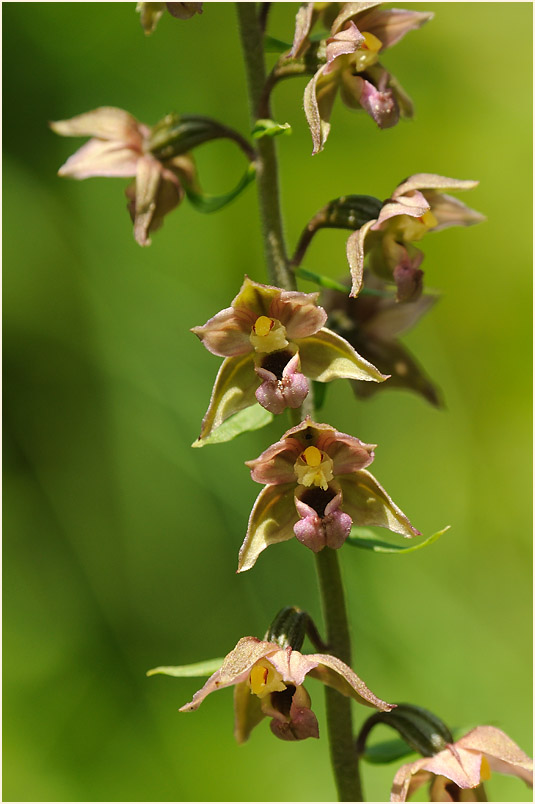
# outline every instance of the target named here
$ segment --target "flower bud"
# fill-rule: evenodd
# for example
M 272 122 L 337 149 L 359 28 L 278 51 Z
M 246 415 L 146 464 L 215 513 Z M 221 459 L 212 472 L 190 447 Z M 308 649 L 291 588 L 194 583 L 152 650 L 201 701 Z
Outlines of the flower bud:
M 365 195 L 347 195 L 330 201 L 323 209 L 323 220 L 319 227 L 348 229 L 353 231 L 362 226 L 370 220 L 377 218 L 382 206 L 382 202 L 378 199 L 374 197 Z
M 275 617 L 266 633 L 265 640 L 279 645 L 281 649 L 285 649 L 290 646 L 292 649 L 300 651 L 302 646 L 307 629 L 307 622 L 311 619 L 307 613 L 294 606 L 287 606 L 280 610 Z
M 235 141 L 252 161 L 255 157 L 255 152 L 251 145 L 237 132 L 225 126 L 212 118 L 196 115 L 180 115 L 172 113 L 167 115 L 152 128 L 148 144 L 148 149 L 158 160 L 166 160 L 185 153 L 204 143 L 217 138 L 227 138 Z
M 379 722 L 394 728 L 411 748 L 424 756 L 432 756 L 438 753 L 454 741 L 450 730 L 437 716 L 424 708 L 409 704 L 398 704 L 392 712 L 386 713 L 378 713 L 367 720 L 364 724 L 357 740 L 357 751 L 361 756 L 364 752 L 366 740 L 371 729 Z

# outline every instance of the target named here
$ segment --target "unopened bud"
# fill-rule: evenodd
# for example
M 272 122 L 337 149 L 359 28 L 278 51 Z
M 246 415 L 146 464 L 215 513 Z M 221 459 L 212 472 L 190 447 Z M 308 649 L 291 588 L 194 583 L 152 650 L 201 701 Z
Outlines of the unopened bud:
M 403 739 L 411 748 L 424 756 L 431 756 L 443 750 L 447 744 L 453 743 L 453 737 L 449 729 L 440 718 L 424 708 L 409 704 L 399 704 L 390 712 L 380 712 L 369 718 L 364 724 L 357 740 L 357 751 L 361 756 L 364 752 L 366 739 L 373 726 L 379 723 L 389 726 L 396 730 Z
M 276 643 L 283 649 L 290 647 L 295 650 L 300 650 L 304 640 L 307 629 L 307 621 L 310 619 L 308 613 L 301 610 L 296 607 L 288 606 L 279 611 L 272 622 L 266 634 L 265 639 L 267 641 Z

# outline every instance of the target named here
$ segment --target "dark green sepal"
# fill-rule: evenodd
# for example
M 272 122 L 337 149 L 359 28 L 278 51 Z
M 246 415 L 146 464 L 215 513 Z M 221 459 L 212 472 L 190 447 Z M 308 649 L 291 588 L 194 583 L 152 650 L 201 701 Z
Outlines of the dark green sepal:
M 321 650 L 325 650 L 326 646 L 323 642 L 312 619 L 308 613 L 294 606 L 287 606 L 280 610 L 275 617 L 264 637 L 265 641 L 277 643 L 283 649 L 290 647 L 296 651 L 301 649 L 305 636 L 309 637 L 313 644 Z
M 397 731 L 410 748 L 424 756 L 431 756 L 443 750 L 447 744 L 453 743 L 454 739 L 449 728 L 444 724 L 442 720 L 424 708 L 409 704 L 399 704 L 390 712 L 379 712 L 369 718 L 364 724 L 357 739 L 357 751 L 360 756 L 364 756 L 366 752 L 366 740 L 372 728 L 379 723 L 389 726 Z
M 323 219 L 317 228 L 340 228 L 355 231 L 370 220 L 378 218 L 383 202 L 374 197 L 365 195 L 346 195 L 330 201 L 325 207 Z
M 167 115 L 152 128 L 149 143 L 149 150 L 156 158 L 162 161 L 184 154 L 204 143 L 216 139 L 224 138 L 234 140 L 250 157 L 254 159 L 254 152 L 251 146 L 239 133 L 211 118 L 198 115 L 180 115 L 172 113 Z

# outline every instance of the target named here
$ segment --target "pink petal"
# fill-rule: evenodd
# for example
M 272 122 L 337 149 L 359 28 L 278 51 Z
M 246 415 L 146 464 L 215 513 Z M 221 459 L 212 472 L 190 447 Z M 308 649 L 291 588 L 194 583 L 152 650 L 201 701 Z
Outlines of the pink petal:
M 359 20 L 360 29 L 373 34 L 382 42 L 382 51 L 392 46 L 401 40 L 409 31 L 417 29 L 434 17 L 433 13 L 396 9 L 374 10 L 361 16 Z
M 378 222 L 374 219 L 369 221 L 359 229 L 349 236 L 346 246 L 346 252 L 352 279 L 352 286 L 350 296 L 355 298 L 359 293 L 362 286 L 363 280 L 365 249 L 365 240 L 369 230 Z
M 277 319 L 286 327 L 287 335 L 289 340 L 306 337 L 314 334 L 325 325 L 327 318 L 326 311 L 316 305 L 320 293 L 312 293 L 308 294 L 295 291 L 282 291 L 279 298 L 274 299 L 269 308 L 270 317 Z
M 364 40 L 363 36 L 353 21 L 350 21 L 348 26 L 327 40 L 326 52 L 327 60 L 327 65 L 324 71 L 324 75 L 330 72 L 337 67 L 333 63 L 338 57 L 355 53 L 360 47 Z
M 249 339 L 252 324 L 245 320 L 243 316 L 237 315 L 232 306 L 221 311 L 211 318 L 202 326 L 193 327 L 191 331 L 199 337 L 203 344 L 211 353 L 221 357 L 243 354 L 254 351 Z
M 144 138 L 148 136 L 149 129 L 124 110 L 113 107 L 101 107 L 91 111 L 77 116 L 67 120 L 63 120 L 50 123 L 50 127 L 58 134 L 65 136 L 88 136 L 110 141 L 141 150 Z
M 257 459 L 245 462 L 251 470 L 251 476 L 254 481 L 265 484 L 295 483 L 296 479 L 294 468 L 295 462 L 303 450 L 303 446 L 297 439 L 289 437 L 287 432 L 280 441 L 272 445 L 261 454 Z
M 411 176 L 400 184 L 396 188 L 392 195 L 393 200 L 416 190 L 435 190 L 446 191 L 450 190 L 461 191 L 475 188 L 479 183 L 478 181 L 468 180 L 459 180 L 441 176 L 437 174 L 423 173 L 419 173 Z
M 393 217 L 401 215 L 407 215 L 418 218 L 423 216 L 430 208 L 430 204 L 426 197 L 420 192 L 415 191 L 410 195 L 404 196 L 400 196 L 393 200 L 386 201 L 382 208 L 378 219 L 373 226 L 374 230 L 379 229 L 384 222 Z
M 263 381 L 255 393 L 257 401 L 266 409 L 275 414 L 280 414 L 287 408 L 300 408 L 309 391 L 309 386 L 306 377 L 297 370 L 299 366 L 299 353 L 297 353 L 289 360 L 280 377 L 270 371 L 258 366 L 254 369 Z
M 311 676 L 336 689 L 344 695 L 351 697 L 362 704 L 376 708 L 382 711 L 389 711 L 395 707 L 378 698 L 352 670 L 338 658 L 334 656 L 319 654 L 310 654 L 307 658 L 311 661 L 317 662 L 317 667 L 310 671 Z
M 97 176 L 114 177 L 130 177 L 136 175 L 139 154 L 130 148 L 122 146 L 116 142 L 105 141 L 92 139 L 74 153 L 58 171 L 58 175 L 81 179 Z

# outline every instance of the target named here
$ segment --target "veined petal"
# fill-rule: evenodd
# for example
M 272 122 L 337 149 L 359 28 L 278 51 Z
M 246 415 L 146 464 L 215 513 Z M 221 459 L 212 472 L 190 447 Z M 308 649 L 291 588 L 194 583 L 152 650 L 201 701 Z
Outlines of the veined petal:
M 327 40 L 326 52 L 327 60 L 327 64 L 324 70 L 325 74 L 330 73 L 334 67 L 333 63 L 338 57 L 355 53 L 360 47 L 364 40 L 363 36 L 353 21 L 350 21 L 349 26 L 340 31 Z
M 234 735 L 238 745 L 247 741 L 253 728 L 266 716 L 262 710 L 261 699 L 257 696 L 251 694 L 251 690 L 249 686 L 246 682 L 239 682 L 234 689 L 234 708 L 235 716 Z
M 269 308 L 270 317 L 277 319 L 286 329 L 288 339 L 293 340 L 306 337 L 313 334 L 323 327 L 327 319 L 327 314 L 322 307 L 317 306 L 317 301 L 319 297 L 319 292 L 309 293 L 304 293 L 296 291 L 284 291 L 280 291 L 280 296 L 272 301 Z
M 501 730 L 491 726 L 478 726 L 455 743 L 455 747 L 464 748 L 470 751 L 478 751 L 485 755 L 489 761 L 491 769 L 501 773 L 517 776 L 525 781 L 528 785 L 533 786 L 533 760 L 520 749 L 516 743 Z
M 413 527 L 408 519 L 371 474 L 365 470 L 361 470 L 353 474 L 340 476 L 337 479 L 343 492 L 343 508 L 352 518 L 355 525 L 360 526 L 378 526 L 383 527 L 409 538 L 422 534 Z
M 255 391 L 259 383 L 259 379 L 254 370 L 254 358 L 253 353 L 225 358 L 220 368 L 215 381 L 209 406 L 202 423 L 201 432 L 195 446 L 201 446 L 200 442 L 224 422 L 227 418 L 245 408 L 256 403 Z
M 363 280 L 365 249 L 365 238 L 372 226 L 377 223 L 377 220 L 373 219 L 364 224 L 362 227 L 349 236 L 346 246 L 346 252 L 352 278 L 352 286 L 350 294 L 351 297 L 356 297 L 359 293 L 361 289 Z
M 197 709 L 208 695 L 218 689 L 230 686 L 236 682 L 234 680 L 223 682 L 221 680 L 221 670 L 217 670 L 207 681 L 201 689 L 195 693 L 191 701 L 180 708 L 179 711 L 184 712 L 193 711 Z
M 413 175 L 397 186 L 392 195 L 393 200 L 400 196 L 417 190 L 434 190 L 446 191 L 450 190 L 461 191 L 475 188 L 479 183 L 478 181 L 468 180 L 459 180 L 441 176 L 437 174 L 421 173 Z
M 219 312 L 203 325 L 194 327 L 190 330 L 199 337 L 205 347 L 213 354 L 223 357 L 228 357 L 253 352 L 249 337 L 253 321 L 249 324 L 242 316 L 237 316 L 233 306 Z
M 392 46 L 401 40 L 408 32 L 419 28 L 433 17 L 433 13 L 398 9 L 376 9 L 362 15 L 359 20 L 359 25 L 361 29 L 373 34 L 382 42 L 382 51 Z
M 372 228 L 377 229 L 387 220 L 395 216 L 406 215 L 418 218 L 423 216 L 430 208 L 430 204 L 426 197 L 419 191 L 415 191 L 410 195 L 398 197 L 394 200 L 390 200 L 384 203 L 377 220 Z
M 260 640 L 254 637 L 242 637 L 235 647 L 225 658 L 220 670 L 221 675 L 220 678 L 222 683 L 234 683 L 241 678 L 244 673 L 248 674 L 250 670 L 257 661 L 280 649 L 277 644 Z
M 425 193 L 430 203 L 432 212 L 438 221 L 437 225 L 433 227 L 431 231 L 438 231 L 453 226 L 467 226 L 476 224 L 485 221 L 486 217 L 477 211 L 472 209 L 457 199 L 447 194 L 429 191 Z
M 359 355 L 345 339 L 326 328 L 322 328 L 318 333 L 297 342 L 301 359 L 303 373 L 311 379 L 322 382 L 328 382 L 337 378 L 345 378 L 381 382 L 387 379 L 386 375 L 381 374 L 374 366 Z
M 352 2 L 348 3 L 344 3 L 338 15 L 335 19 L 331 28 L 331 34 L 333 35 L 342 29 L 347 22 L 351 20 L 355 20 L 365 12 L 381 4 L 380 2 Z M 366 27 L 362 30 L 368 30 Z
M 390 711 L 395 707 L 380 699 L 368 689 L 364 682 L 346 665 L 335 656 L 320 654 L 312 654 L 306 657 L 310 661 L 317 662 L 317 666 L 309 672 L 312 677 L 317 678 L 325 684 L 337 690 L 344 695 L 353 698 L 362 704 L 376 708 L 382 711 Z
M 251 469 L 251 476 L 253 480 L 259 483 L 271 485 L 277 485 L 295 482 L 294 464 L 304 448 L 297 439 L 283 437 L 283 439 L 268 447 L 257 459 L 246 461 L 246 465 Z
M 82 114 L 67 120 L 51 122 L 50 126 L 55 133 L 64 136 L 87 136 L 94 137 L 141 149 L 143 139 L 142 134 L 148 133 L 147 127 L 139 123 L 132 115 L 121 109 L 113 107 L 101 107 L 86 113 Z
M 92 139 L 71 155 L 58 171 L 58 175 L 70 177 L 77 179 L 83 179 L 95 176 L 114 177 L 130 177 L 136 175 L 139 154 L 130 148 L 121 145 L 116 142 Z
M 330 130 L 330 118 L 338 86 L 338 77 L 335 72 L 325 75 L 325 64 L 315 74 L 305 88 L 304 97 L 304 105 L 305 113 L 312 137 L 313 143 L 313 156 L 321 151 L 326 143 Z
M 362 442 L 357 438 L 338 431 L 332 430 L 332 432 L 324 431 L 316 440 L 315 445 L 321 450 L 325 451 L 333 461 L 333 469 L 334 475 L 349 474 L 367 467 L 374 460 L 374 450 L 376 445 L 367 444 Z
M 394 778 L 391 793 L 390 802 L 402 802 L 406 801 L 411 781 L 415 776 L 420 783 L 424 772 L 445 776 L 452 781 L 461 789 L 474 788 L 479 784 L 480 778 L 481 755 L 477 755 L 461 749 L 461 751 L 453 750 L 448 748 L 431 757 L 425 757 L 404 765 L 398 770 Z
M 271 545 L 294 538 L 293 526 L 298 518 L 293 499 L 293 491 L 295 483 L 272 486 L 266 486 L 260 493 L 253 507 L 249 521 L 248 530 L 239 554 L 238 572 L 246 571 L 254 565 L 261 552 Z

